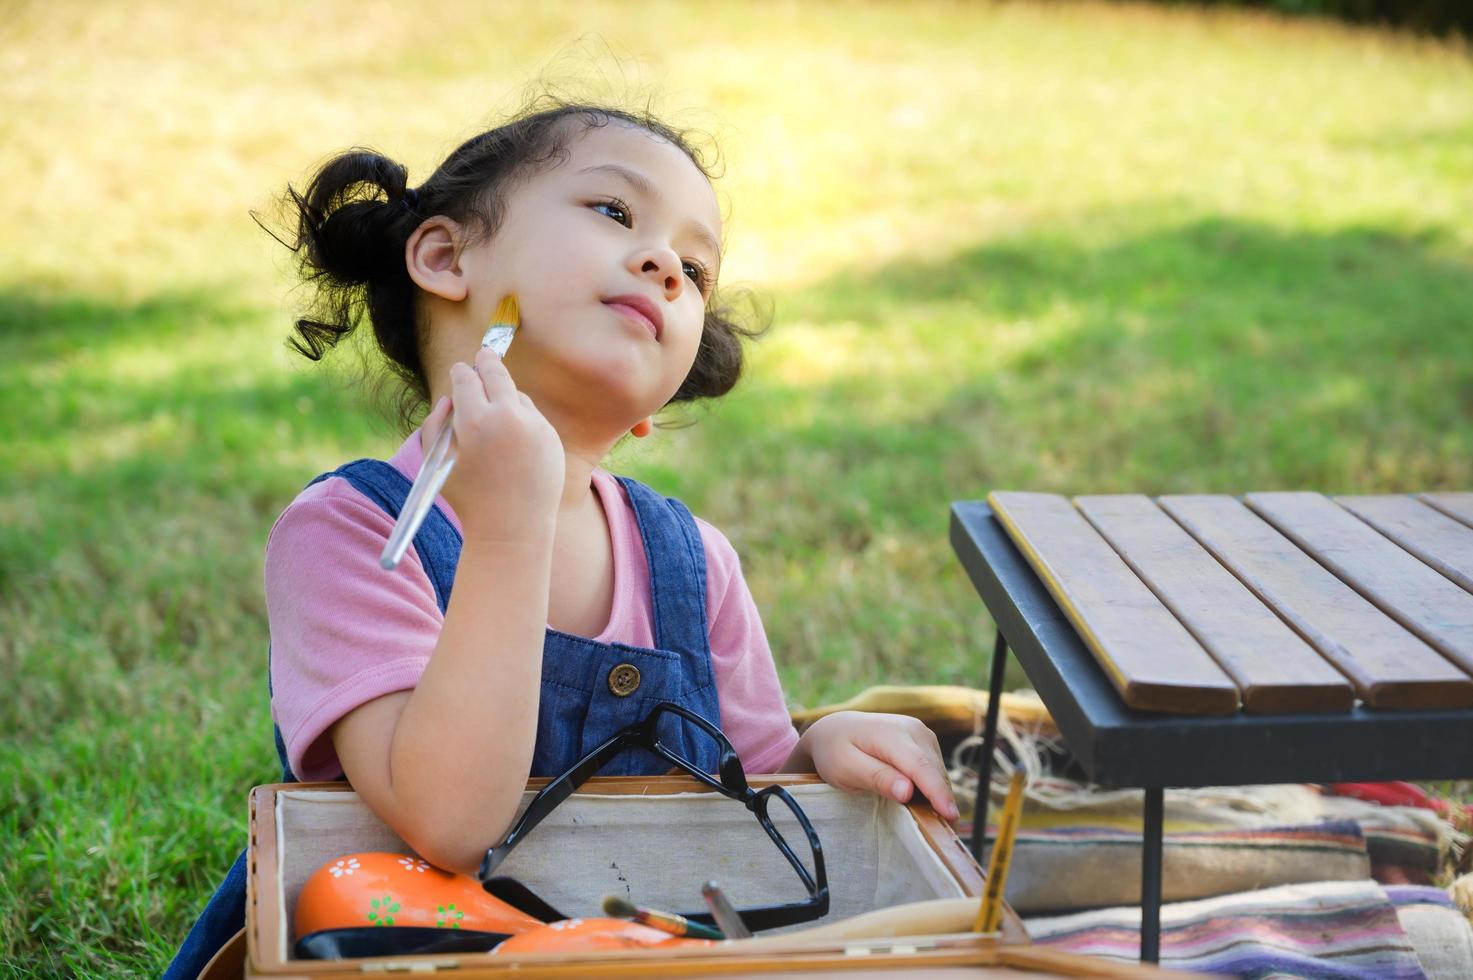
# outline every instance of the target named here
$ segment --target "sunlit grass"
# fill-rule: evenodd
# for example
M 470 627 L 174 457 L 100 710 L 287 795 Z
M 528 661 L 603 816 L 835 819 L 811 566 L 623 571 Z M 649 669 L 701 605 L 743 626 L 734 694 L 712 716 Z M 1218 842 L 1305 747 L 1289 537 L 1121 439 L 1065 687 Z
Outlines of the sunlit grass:
M 0 41 L 0 214 L 0 487 L 0 725 L 0 973 L 156 974 L 243 840 L 246 789 L 275 778 L 266 695 L 261 553 L 273 518 L 309 478 L 353 456 L 388 454 L 399 439 L 343 381 L 352 368 L 311 366 L 283 350 L 294 301 L 286 253 L 249 218 L 336 149 L 369 144 L 406 163 L 416 183 L 456 144 L 514 106 L 535 76 L 595 95 L 658 96 L 673 122 L 712 131 L 722 148 L 728 282 L 753 282 L 775 301 L 776 321 L 737 393 L 691 415 L 698 424 L 619 449 L 616 466 L 683 498 L 732 537 L 763 613 L 790 700 L 811 705 L 881 682 L 982 683 L 991 626 L 945 543 L 948 503 L 1002 487 L 1063 491 L 1429 490 L 1473 483 L 1473 67 L 1467 48 L 1308 21 L 1110 4 L 533 4 L 257 4 L 235 17 L 170 0 L 147 4 L 32 3 L 9 8 Z

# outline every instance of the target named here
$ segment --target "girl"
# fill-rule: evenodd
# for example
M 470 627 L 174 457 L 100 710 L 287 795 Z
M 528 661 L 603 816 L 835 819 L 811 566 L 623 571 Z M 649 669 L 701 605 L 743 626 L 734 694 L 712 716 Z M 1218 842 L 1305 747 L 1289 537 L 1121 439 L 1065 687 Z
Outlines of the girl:
M 271 636 L 272 708 L 286 779 L 348 779 L 371 808 L 424 858 L 441 867 L 471 874 L 514 817 L 527 776 L 555 775 L 660 700 L 675 700 L 723 728 L 748 772 L 815 771 L 830 784 L 905 801 L 918 790 L 948 819 L 957 813 L 934 736 L 913 718 L 851 712 L 827 716 L 798 737 L 789 720 L 763 629 L 729 542 L 678 502 L 600 468 L 600 461 L 625 434 L 648 435 L 651 416 L 668 404 L 725 394 L 740 373 L 744 331 L 717 296 L 722 224 L 715 194 L 697 153 L 680 134 L 652 119 L 590 105 L 557 105 L 483 133 L 461 146 L 418 188 L 408 188 L 405 168 L 369 151 L 348 152 L 324 164 L 304 194 L 288 193 L 300 216 L 298 246 L 306 275 L 320 287 L 317 315 L 298 320 L 295 348 L 315 360 L 366 316 L 392 372 L 404 384 L 406 414 L 434 407 L 388 462 L 361 460 L 315 480 L 280 516 L 268 542 L 265 577 Z M 377 561 L 423 454 L 450 416 L 460 459 L 414 546 L 392 573 Z M 189 976 L 241 925 L 244 865 L 238 864 L 177 957 L 170 975 Z M 477 344 L 500 300 L 511 293 L 518 298 L 522 322 L 504 362 Z M 605 773 L 642 774 L 668 768 L 644 753 L 617 761 Z

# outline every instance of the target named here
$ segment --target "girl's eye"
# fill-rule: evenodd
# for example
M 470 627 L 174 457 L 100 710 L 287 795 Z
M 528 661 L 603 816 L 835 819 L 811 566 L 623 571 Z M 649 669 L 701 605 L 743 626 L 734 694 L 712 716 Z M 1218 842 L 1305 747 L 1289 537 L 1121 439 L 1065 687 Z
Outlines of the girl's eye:
M 708 285 L 707 274 L 705 268 L 699 264 L 687 261 L 682 263 L 682 269 L 685 273 L 697 286 L 703 293 Z
M 593 209 L 609 217 L 622 225 L 628 226 L 632 223 L 628 207 L 618 200 L 611 199 L 597 202 L 591 205 Z

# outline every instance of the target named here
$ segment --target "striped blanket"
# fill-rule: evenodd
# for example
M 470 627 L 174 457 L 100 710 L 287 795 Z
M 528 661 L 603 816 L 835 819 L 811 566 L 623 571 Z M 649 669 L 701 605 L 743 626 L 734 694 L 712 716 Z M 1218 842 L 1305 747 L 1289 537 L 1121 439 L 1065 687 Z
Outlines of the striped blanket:
M 1473 930 L 1464 914 L 1444 890 L 1436 887 L 1385 885 L 1384 889 L 1429 978 L 1473 978 Z
M 1162 910 L 1161 965 L 1177 969 L 1254 978 L 1304 977 L 1397 980 L 1435 976 L 1466 976 L 1473 967 L 1473 952 L 1464 938 L 1461 960 L 1452 952 L 1426 970 L 1399 915 L 1413 908 L 1447 916 L 1436 925 L 1445 931 L 1439 942 L 1456 943 L 1461 933 L 1446 930 L 1461 918 L 1441 889 L 1416 886 L 1382 886 L 1372 881 L 1342 881 L 1284 886 L 1165 905 Z M 1025 923 L 1034 943 L 1071 952 L 1130 962 L 1138 960 L 1140 915 L 1139 908 L 1109 908 L 1055 917 L 1028 918 Z
M 1166 791 L 1163 884 L 1164 900 L 1175 901 L 1312 881 L 1374 879 L 1384 884 L 1427 884 L 1465 844 L 1464 838 L 1432 812 L 1324 795 L 1309 785 L 1281 785 Z M 1050 807 L 1048 795 L 1064 782 L 1055 778 L 1040 780 L 1044 800 L 1027 799 L 1008 884 L 1007 901 L 1021 913 L 1050 913 L 1131 903 L 1139 901 L 1141 803 L 1139 791 L 1107 791 L 1071 782 L 1069 808 Z M 963 818 L 959 831 L 965 839 L 971 834 L 970 805 L 961 792 Z M 1002 801 L 995 796 L 989 823 L 994 823 Z M 997 829 L 989 826 L 989 841 Z
M 1163 895 L 1166 901 L 1188 900 L 1288 884 L 1330 880 L 1364 880 L 1371 877 L 1367 843 L 1359 825 L 1349 820 L 1313 825 L 1174 832 L 1165 838 L 1163 849 Z M 1020 831 L 1015 843 L 1012 870 L 1007 882 L 1006 899 L 1019 913 L 1052 913 L 1139 903 L 1142 845 L 1140 833 L 1109 827 L 1081 825 Z
M 1440 888 L 1422 887 L 1445 871 L 1468 844 L 1467 835 L 1430 810 L 1373 803 L 1329 794 L 1310 784 L 1168 790 L 1165 794 L 1161 963 L 1195 972 L 1258 977 L 1473 977 L 1473 929 Z M 1142 794 L 1140 790 L 1112 790 L 1072 780 L 1061 774 L 1066 766 L 1038 751 L 1038 736 L 999 725 L 1008 749 L 995 770 L 989 822 L 995 824 L 1012 767 L 1028 770 L 1028 788 L 1005 895 L 1038 944 L 1130 962 L 1138 959 Z M 953 756 L 952 776 L 963 811 L 961 833 L 968 836 L 977 771 L 965 762 L 965 741 Z
M 1225 851 L 1237 838 L 1242 860 L 1251 861 L 1253 852 L 1289 833 L 1278 856 L 1291 854 L 1293 827 L 1313 834 L 1334 826 L 1324 843 L 1343 854 L 1359 850 L 1363 856 L 1354 866 L 1337 862 L 1319 878 L 1370 877 L 1391 884 L 1426 884 L 1466 842 L 1466 837 L 1432 811 L 1400 806 L 1386 806 L 1327 794 L 1310 785 L 1286 784 L 1165 791 L 1164 821 L 1167 848 L 1191 842 L 1201 846 L 1217 835 Z M 1097 841 L 1101 854 L 1117 840 L 1122 862 L 1127 859 L 1126 840 L 1139 840 L 1143 804 L 1140 790 L 1107 790 L 1054 776 L 1030 779 L 1019 840 L 1057 849 L 1072 841 L 1092 847 Z M 962 816 L 959 831 L 965 838 L 971 831 L 971 800 L 976 774 L 968 770 L 960 779 L 954 770 Z M 1005 781 L 995 779 L 989 823 L 995 824 L 1006 789 Z M 1275 878 L 1239 886 L 1249 888 L 1313 879 Z M 1355 825 L 1354 841 L 1343 836 L 1349 824 Z M 1103 898 L 1087 907 L 1112 904 Z M 1130 868 L 1116 867 L 1114 874 L 1125 874 Z M 1206 897 L 1203 893 L 1176 897 Z

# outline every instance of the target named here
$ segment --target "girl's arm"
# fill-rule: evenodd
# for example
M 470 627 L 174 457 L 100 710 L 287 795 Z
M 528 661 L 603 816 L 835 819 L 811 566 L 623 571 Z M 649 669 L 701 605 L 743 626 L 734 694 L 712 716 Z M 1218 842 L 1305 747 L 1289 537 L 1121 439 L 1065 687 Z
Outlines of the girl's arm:
M 496 356 L 482 351 L 475 370 L 461 363 L 452 368 L 455 429 L 459 459 L 443 493 L 462 520 L 463 542 L 454 588 L 436 648 L 416 687 L 362 704 L 332 726 L 331 737 L 346 776 L 372 809 L 426 860 L 448 870 L 475 873 L 486 848 L 504 833 L 516 813 L 530 768 L 535 742 L 543 639 L 547 620 L 553 541 L 565 463 L 556 431 L 516 387 Z M 430 439 L 449 408 L 442 400 L 426 425 L 424 437 Z

